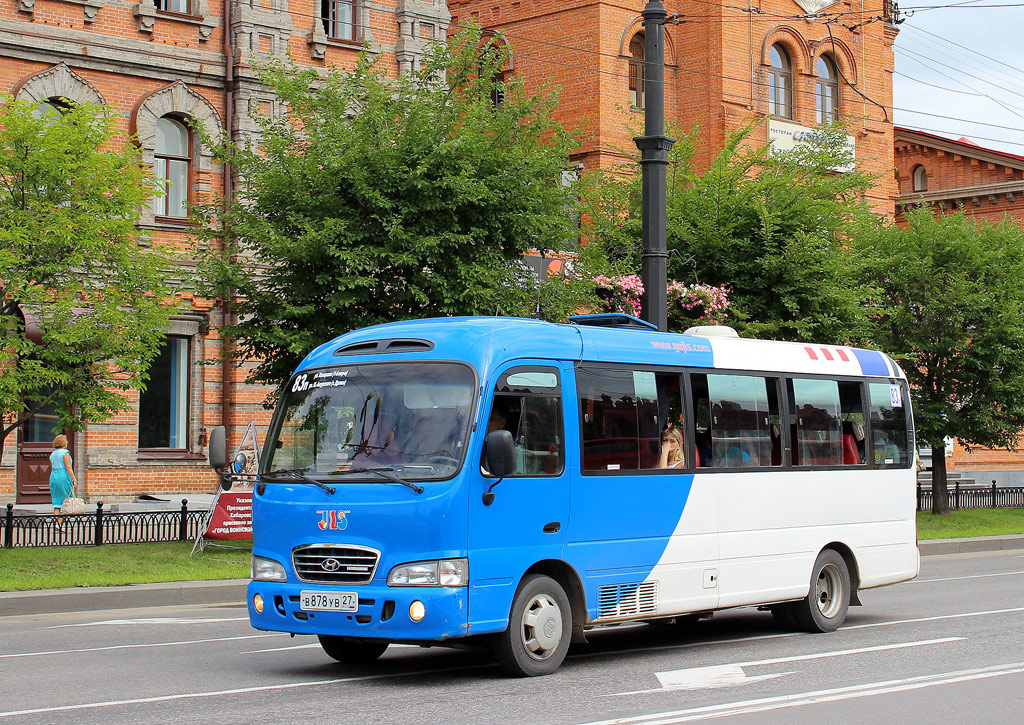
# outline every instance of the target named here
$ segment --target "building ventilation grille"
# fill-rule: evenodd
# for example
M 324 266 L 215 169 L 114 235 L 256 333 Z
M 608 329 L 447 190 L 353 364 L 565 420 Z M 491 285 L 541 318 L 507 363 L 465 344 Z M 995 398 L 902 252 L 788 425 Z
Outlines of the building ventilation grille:
M 655 580 L 649 582 L 599 586 L 599 618 L 611 618 L 658 613 L 658 584 Z

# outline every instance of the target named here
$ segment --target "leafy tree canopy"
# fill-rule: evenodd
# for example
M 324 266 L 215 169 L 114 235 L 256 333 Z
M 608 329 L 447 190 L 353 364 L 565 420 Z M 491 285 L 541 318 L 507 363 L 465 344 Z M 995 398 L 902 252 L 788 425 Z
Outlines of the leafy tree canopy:
M 873 178 L 852 168 L 842 129 L 823 129 L 791 152 L 768 154 L 768 147 L 750 147 L 751 126 L 733 135 L 707 170 L 700 172 L 694 165 L 699 127 L 679 136 L 670 154 L 667 199 L 667 241 L 670 252 L 668 278 L 729 288 L 731 323 L 743 336 L 838 343 L 858 341 L 866 330 L 861 290 L 850 284 L 850 261 L 844 241 L 856 224 L 870 215 L 862 195 L 871 185 Z M 588 214 L 596 240 L 620 269 L 640 270 L 641 232 L 641 175 L 638 166 L 632 166 L 623 173 L 596 175 L 586 195 Z
M 0 373 L 0 454 L 6 436 L 48 403 L 56 403 L 62 426 L 79 430 L 84 422 L 102 420 L 128 407 L 123 391 L 144 386 L 146 368 L 159 349 L 171 310 L 164 301 L 170 293 L 164 274 L 170 258 L 154 250 L 139 249 L 135 221 L 153 191 L 149 171 L 140 167 L 134 147 L 114 151 L 110 146 L 112 123 L 103 108 L 87 104 L 69 104 L 61 110 L 5 97 L 0 100 Z M 41 333 L 41 343 L 33 337 L 32 328 Z
M 250 379 L 279 385 L 310 350 L 327 339 L 352 329 L 405 318 L 469 314 L 533 314 L 538 304 L 520 257 L 528 250 L 564 249 L 577 232 L 567 208 L 573 197 L 560 182 L 576 140 L 549 117 L 558 100 L 549 88 L 529 95 L 518 79 L 499 81 L 505 50 L 482 43 L 479 29 L 465 32 L 449 43 L 430 46 L 419 72 L 394 79 L 365 54 L 352 71 L 331 70 L 326 76 L 282 64 L 265 69 L 264 78 L 288 109 L 287 115 L 263 121 L 260 145 L 239 149 L 224 145 L 218 153 L 236 167 L 242 180 L 241 199 L 223 215 L 224 229 L 239 240 L 239 254 L 227 261 L 211 256 L 205 266 L 207 277 L 222 295 L 237 289 L 240 322 L 230 331 L 242 353 L 260 360 Z M 559 315 L 579 302 L 581 288 L 552 282 L 544 299 L 544 315 Z M 209 226 L 207 236 L 224 236 L 225 231 Z M 204 211 L 211 221 L 219 212 L 211 207 Z
M 937 214 L 927 206 L 905 214 L 906 226 L 871 226 L 855 235 L 854 249 L 862 264 L 863 282 L 875 288 L 874 336 L 879 346 L 901 361 L 911 385 L 918 437 L 932 446 L 942 449 L 944 436 L 955 436 L 971 446 L 1013 446 L 1024 424 L 1024 277 L 1024 231 L 1011 221 L 993 225 L 971 219 L 963 213 Z

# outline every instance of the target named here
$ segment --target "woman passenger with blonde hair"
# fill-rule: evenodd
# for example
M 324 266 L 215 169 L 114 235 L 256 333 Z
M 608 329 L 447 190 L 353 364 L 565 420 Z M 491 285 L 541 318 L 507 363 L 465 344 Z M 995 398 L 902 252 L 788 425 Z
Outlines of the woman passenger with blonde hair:
M 661 437 L 661 450 L 658 468 L 676 468 L 684 465 L 684 452 L 682 431 L 678 428 L 671 427 L 664 430 Z
M 68 449 L 68 440 L 66 435 L 57 435 L 53 442 L 54 451 L 50 455 L 51 470 L 49 484 L 54 512 L 58 525 L 62 522 L 60 516 L 64 499 L 70 495 L 77 483 L 73 470 L 73 464 L 71 455 Z

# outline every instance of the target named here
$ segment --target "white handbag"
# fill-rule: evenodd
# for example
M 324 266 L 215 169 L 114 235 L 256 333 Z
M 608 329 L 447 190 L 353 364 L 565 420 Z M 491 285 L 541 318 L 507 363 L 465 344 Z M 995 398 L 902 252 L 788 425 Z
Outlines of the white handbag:
M 86 510 L 84 499 L 74 496 L 75 491 L 72 489 L 71 494 L 62 501 L 61 512 L 63 514 L 69 514 L 73 515 L 78 514 L 84 514 Z

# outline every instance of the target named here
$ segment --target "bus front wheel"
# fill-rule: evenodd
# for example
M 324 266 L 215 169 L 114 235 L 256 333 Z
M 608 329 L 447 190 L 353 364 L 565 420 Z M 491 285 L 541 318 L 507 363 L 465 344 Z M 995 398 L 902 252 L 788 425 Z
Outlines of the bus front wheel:
M 388 641 L 365 640 L 353 640 L 345 637 L 326 635 L 318 635 L 319 642 L 324 651 L 331 657 L 339 662 L 346 664 L 365 664 L 377 660 L 385 651 L 389 645 Z
M 558 668 L 564 659 L 570 644 L 572 623 L 570 603 L 562 587 L 554 580 L 546 576 L 534 574 L 524 579 L 514 599 L 510 615 L 509 625 L 506 631 L 495 636 L 494 653 L 503 670 L 513 676 L 534 676 L 550 674 Z
M 851 596 L 851 585 L 849 571 L 845 561 L 839 553 L 831 549 L 825 549 L 818 556 L 812 570 L 809 593 L 804 600 L 793 603 L 791 613 L 799 629 L 809 632 L 830 632 L 836 630 L 845 620 Z

